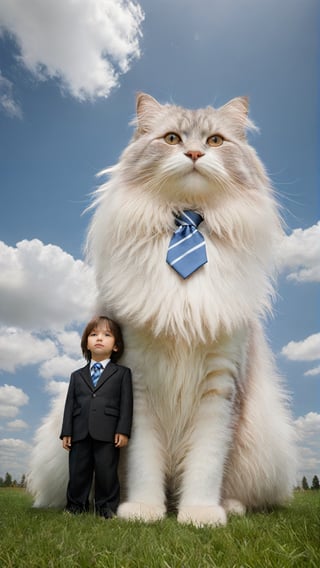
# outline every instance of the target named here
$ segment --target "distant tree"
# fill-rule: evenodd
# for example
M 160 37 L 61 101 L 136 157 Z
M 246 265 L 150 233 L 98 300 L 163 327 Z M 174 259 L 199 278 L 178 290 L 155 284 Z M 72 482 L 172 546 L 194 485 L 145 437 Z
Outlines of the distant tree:
M 4 486 L 7 487 L 11 487 L 12 485 L 12 478 L 11 474 L 7 472 L 5 475 Z
M 26 477 L 24 473 L 21 478 L 21 480 L 19 486 L 21 487 L 25 487 L 26 485 Z
M 4 481 L 2 477 L 0 477 L 0 487 L 3 487 L 4 485 Z
M 309 488 L 308 482 L 305 476 L 304 476 L 302 480 L 302 487 L 304 490 L 308 490 Z
M 320 485 L 318 476 L 316 474 L 313 478 L 311 488 L 313 490 L 318 490 L 320 489 Z

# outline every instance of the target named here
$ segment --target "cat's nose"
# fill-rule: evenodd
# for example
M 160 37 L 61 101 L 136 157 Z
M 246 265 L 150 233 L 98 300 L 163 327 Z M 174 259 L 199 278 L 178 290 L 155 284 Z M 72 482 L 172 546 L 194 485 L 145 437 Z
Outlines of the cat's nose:
M 190 158 L 194 162 L 204 155 L 201 151 L 195 150 L 191 150 L 187 152 L 186 151 L 185 155 Z

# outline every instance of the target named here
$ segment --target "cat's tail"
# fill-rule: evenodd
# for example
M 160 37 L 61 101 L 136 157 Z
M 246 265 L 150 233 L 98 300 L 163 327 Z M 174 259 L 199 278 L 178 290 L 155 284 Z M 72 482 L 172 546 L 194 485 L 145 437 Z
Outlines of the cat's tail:
M 62 388 L 61 392 L 54 400 L 50 412 L 36 432 L 27 475 L 26 484 L 27 490 L 34 498 L 34 507 L 64 507 L 66 500 L 66 494 L 68 478 L 68 453 L 62 448 L 62 444 L 59 438 L 61 428 L 65 397 L 67 388 L 67 383 L 66 388 Z

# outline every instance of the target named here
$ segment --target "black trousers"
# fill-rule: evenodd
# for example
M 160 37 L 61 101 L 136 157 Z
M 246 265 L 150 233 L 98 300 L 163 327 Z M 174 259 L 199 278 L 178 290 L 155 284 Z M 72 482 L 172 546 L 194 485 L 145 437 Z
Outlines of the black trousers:
M 119 504 L 120 494 L 120 488 L 118 476 L 119 449 L 114 447 L 114 443 L 97 441 L 88 436 L 87 438 L 78 442 L 73 442 L 69 455 L 69 480 L 67 492 L 67 510 L 74 512 L 83 512 L 89 510 L 89 495 L 93 478 L 93 472 L 95 475 L 95 485 L 94 494 L 95 510 L 97 514 L 102 515 L 111 511 L 115 513 Z

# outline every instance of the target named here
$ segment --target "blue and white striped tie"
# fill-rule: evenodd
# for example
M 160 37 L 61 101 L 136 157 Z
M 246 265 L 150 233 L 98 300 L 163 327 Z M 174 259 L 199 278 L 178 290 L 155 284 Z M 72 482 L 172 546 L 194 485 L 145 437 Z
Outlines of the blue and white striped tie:
M 181 215 L 177 216 L 175 221 L 178 228 L 174 233 L 170 241 L 166 260 L 171 267 L 181 276 L 185 279 L 207 262 L 206 247 L 204 238 L 197 228 L 199 224 L 203 221 L 203 217 L 198 213 L 194 211 L 186 210 Z
M 93 386 L 96 387 L 100 377 L 103 370 L 103 365 L 100 363 L 94 363 L 91 368 L 91 375 Z

